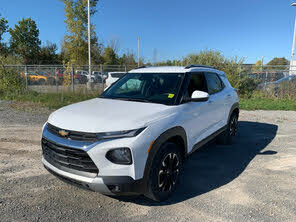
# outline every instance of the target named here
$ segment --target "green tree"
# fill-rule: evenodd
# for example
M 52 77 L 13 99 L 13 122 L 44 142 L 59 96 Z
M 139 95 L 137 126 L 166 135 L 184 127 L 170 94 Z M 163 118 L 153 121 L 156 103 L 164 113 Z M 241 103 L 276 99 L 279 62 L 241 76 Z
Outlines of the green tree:
M 47 41 L 46 45 L 42 46 L 40 50 L 39 59 L 39 64 L 62 64 L 62 63 L 59 59 L 59 55 L 57 53 L 57 45 L 54 43 L 50 43 L 52 42 Z
M 104 51 L 103 57 L 104 61 L 104 64 L 107 65 L 114 65 L 119 64 L 119 59 L 118 61 L 117 55 L 111 47 L 106 47 Z
M 284 57 L 280 58 L 279 58 L 275 57 L 277 58 L 273 58 L 271 61 L 266 64 L 269 66 L 282 66 L 289 65 L 289 61 L 285 58 Z
M 11 36 L 10 41 L 10 48 L 14 55 L 18 56 L 22 58 L 26 64 L 32 64 L 38 61 L 38 58 L 40 50 L 40 46 L 41 42 L 39 39 L 39 31 L 37 27 L 36 22 L 30 18 L 24 19 L 24 18 L 20 21 L 19 21 L 17 25 L 15 25 L 14 29 L 10 28 L 9 32 Z
M 8 28 L 8 22 L 3 16 L 1 19 L 1 13 L 0 16 L 0 54 L 4 54 L 7 50 L 7 48 L 6 44 L 2 42 L 3 38 L 3 34 L 7 32 Z
M 277 71 L 276 70 L 280 71 L 288 69 L 288 65 L 291 63 L 285 58 L 284 57 L 280 58 L 276 58 L 278 57 L 274 58 L 269 62 L 267 63 L 267 67 L 264 67 L 269 70 L 273 70 Z
M 276 58 L 278 57 L 274 58 L 269 62 L 267 63 L 267 67 L 265 67 L 265 69 L 272 70 L 277 71 L 275 70 L 282 71 L 288 69 L 288 65 L 291 63 L 285 58 L 284 57 L 280 58 Z
M 66 62 L 70 62 L 72 64 L 83 65 L 87 64 L 88 60 L 88 23 L 87 0 L 61 0 L 65 5 L 66 20 L 65 21 L 68 33 L 64 38 L 64 41 L 62 45 L 62 50 L 64 54 Z M 91 43 L 92 59 L 96 62 L 101 60 L 102 45 L 98 44 L 98 40 L 94 31 L 95 27 L 94 25 L 91 25 Z M 90 0 L 90 14 L 93 15 L 96 13 L 96 7 L 99 0 Z
M 126 52 L 120 57 L 119 62 L 121 65 L 135 65 L 137 64 L 135 56 L 135 54 L 129 51 Z

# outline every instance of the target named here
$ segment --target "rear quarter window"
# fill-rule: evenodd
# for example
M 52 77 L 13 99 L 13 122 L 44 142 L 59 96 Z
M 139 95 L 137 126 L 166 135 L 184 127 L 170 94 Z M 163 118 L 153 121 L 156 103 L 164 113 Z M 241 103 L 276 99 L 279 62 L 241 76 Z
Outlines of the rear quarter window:
M 223 90 L 225 86 L 224 85 L 224 84 L 220 78 L 216 73 L 207 73 L 206 76 L 208 86 L 208 90 L 209 94 L 214 94 L 219 92 Z

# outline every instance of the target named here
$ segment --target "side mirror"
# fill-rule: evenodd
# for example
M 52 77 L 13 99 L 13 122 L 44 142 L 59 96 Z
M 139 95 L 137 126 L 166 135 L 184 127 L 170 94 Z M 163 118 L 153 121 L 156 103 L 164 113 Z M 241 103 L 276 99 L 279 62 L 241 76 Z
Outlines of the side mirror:
M 196 91 L 193 92 L 191 98 L 192 101 L 199 102 L 208 101 L 209 97 L 209 94 L 207 92 L 201 91 L 196 90 Z
M 209 98 L 209 94 L 206 92 L 196 90 L 196 91 L 193 92 L 191 98 L 185 99 L 184 102 L 204 102 L 208 100 Z

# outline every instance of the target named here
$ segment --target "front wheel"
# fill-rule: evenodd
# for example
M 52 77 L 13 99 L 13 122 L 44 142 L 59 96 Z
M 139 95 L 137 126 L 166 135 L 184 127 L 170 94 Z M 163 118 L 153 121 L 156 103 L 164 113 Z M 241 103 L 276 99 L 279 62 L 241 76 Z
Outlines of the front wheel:
M 238 117 L 237 113 L 232 113 L 228 122 L 227 129 L 222 133 L 218 136 L 217 141 L 219 144 L 226 145 L 230 145 L 233 141 L 233 140 L 237 134 L 238 128 Z
M 150 170 L 148 182 L 148 191 L 146 195 L 147 197 L 156 201 L 163 201 L 169 198 L 174 192 L 179 181 L 183 159 L 179 148 L 176 144 L 169 142 L 164 143 L 156 155 L 153 161 L 152 166 Z

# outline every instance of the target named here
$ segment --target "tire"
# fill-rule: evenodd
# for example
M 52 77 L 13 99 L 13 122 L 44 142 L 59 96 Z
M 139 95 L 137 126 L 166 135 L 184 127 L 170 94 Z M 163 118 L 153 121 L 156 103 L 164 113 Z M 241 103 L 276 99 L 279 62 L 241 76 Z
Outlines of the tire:
M 39 82 L 39 85 L 45 85 L 45 80 L 43 79 L 41 79 L 37 82 Z
M 74 84 L 80 84 L 80 80 L 78 79 L 74 79 Z
M 149 174 L 147 192 L 145 196 L 155 201 L 159 202 L 164 201 L 171 197 L 173 193 L 174 193 L 179 182 L 181 171 L 182 169 L 183 157 L 179 148 L 176 144 L 169 142 L 165 142 L 161 147 L 154 158 L 152 164 Z
M 48 81 L 49 85 L 55 85 L 56 83 L 56 82 L 54 78 L 50 78 Z
M 223 145 L 230 145 L 232 144 L 234 139 L 237 134 L 238 121 L 238 117 L 237 113 L 232 113 L 230 117 L 227 125 L 227 129 L 223 132 L 217 137 L 217 143 Z

